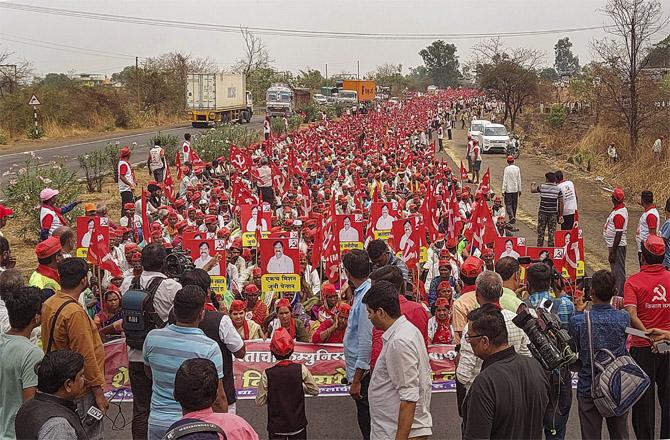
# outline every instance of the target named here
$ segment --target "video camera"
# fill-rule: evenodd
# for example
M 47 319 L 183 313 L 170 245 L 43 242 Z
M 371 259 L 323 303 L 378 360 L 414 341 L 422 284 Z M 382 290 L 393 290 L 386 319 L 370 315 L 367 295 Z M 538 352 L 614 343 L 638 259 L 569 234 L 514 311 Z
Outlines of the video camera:
M 528 346 L 531 353 L 541 364 L 544 369 L 550 371 L 574 363 L 577 358 L 570 345 L 571 339 L 567 331 L 561 328 L 561 323 L 557 316 L 551 313 L 545 308 L 551 306 L 551 301 L 547 300 L 542 307 L 535 309 L 537 317 L 533 317 L 527 309 L 520 310 L 517 315 L 512 321 L 517 327 L 521 328 L 529 338 L 531 343 Z
M 182 249 L 180 245 L 173 249 L 166 257 L 164 263 L 164 272 L 169 278 L 173 278 L 179 280 L 186 271 L 193 270 L 195 267 L 190 256 L 186 251 Z

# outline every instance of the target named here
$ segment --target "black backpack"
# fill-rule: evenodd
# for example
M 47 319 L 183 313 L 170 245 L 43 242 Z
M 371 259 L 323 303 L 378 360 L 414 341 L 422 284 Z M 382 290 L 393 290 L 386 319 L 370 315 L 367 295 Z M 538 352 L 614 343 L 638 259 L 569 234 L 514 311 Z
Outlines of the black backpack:
M 126 344 L 132 348 L 142 350 L 144 341 L 149 331 L 158 328 L 163 328 L 167 323 L 160 319 L 154 308 L 154 296 L 159 286 L 165 278 L 159 277 L 154 277 L 149 283 L 146 289 L 142 289 L 140 282 L 140 276 L 135 276 L 129 289 L 123 296 L 122 303 L 123 327 L 126 338 Z

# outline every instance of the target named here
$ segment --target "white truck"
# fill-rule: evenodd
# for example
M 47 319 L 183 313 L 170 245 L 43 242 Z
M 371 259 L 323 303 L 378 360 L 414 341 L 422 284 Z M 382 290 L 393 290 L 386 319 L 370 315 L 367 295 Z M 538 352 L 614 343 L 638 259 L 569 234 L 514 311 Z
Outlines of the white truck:
M 276 83 L 278 84 L 272 84 L 266 93 L 266 114 L 271 117 L 278 116 L 290 116 L 293 112 L 293 105 L 294 97 L 293 90 L 288 85 Z
M 193 127 L 204 127 L 224 123 L 250 121 L 253 114 L 253 99 L 251 93 L 246 88 L 246 76 L 238 74 L 214 73 L 205 73 L 201 74 L 187 74 L 186 89 L 186 104 L 188 115 Z

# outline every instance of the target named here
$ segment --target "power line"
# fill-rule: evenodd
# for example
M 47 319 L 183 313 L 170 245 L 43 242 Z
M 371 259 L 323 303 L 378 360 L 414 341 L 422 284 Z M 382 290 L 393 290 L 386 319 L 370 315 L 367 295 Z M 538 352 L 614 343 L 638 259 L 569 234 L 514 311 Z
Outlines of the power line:
M 39 47 L 50 49 L 95 56 L 118 58 L 121 59 L 134 58 L 134 56 L 122 53 L 85 48 L 63 44 L 13 35 L 0 32 L 0 40 L 13 42 L 15 43 Z
M 452 40 L 475 39 L 494 37 L 514 37 L 572 33 L 604 29 L 603 25 L 557 29 L 550 29 L 504 32 L 469 33 L 435 34 L 389 33 L 345 32 L 308 30 L 258 27 L 242 27 L 250 32 L 261 35 L 319 38 L 332 39 L 381 40 L 414 40 L 447 39 Z M 165 27 L 229 33 L 235 33 L 240 32 L 240 26 L 186 21 L 170 20 L 112 14 L 107 14 L 73 10 L 43 7 L 16 3 L 8 3 L 0 2 L 0 8 L 12 9 L 25 12 L 64 16 L 110 22 L 117 22 L 159 27 Z

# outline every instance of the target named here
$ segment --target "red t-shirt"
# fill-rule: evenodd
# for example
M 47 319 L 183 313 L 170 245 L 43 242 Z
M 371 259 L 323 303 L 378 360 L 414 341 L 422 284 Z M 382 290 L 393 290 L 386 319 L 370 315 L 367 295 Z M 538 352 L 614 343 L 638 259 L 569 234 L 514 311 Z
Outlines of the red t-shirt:
M 637 310 L 637 315 L 646 329 L 657 328 L 670 331 L 670 274 L 661 263 L 654 265 L 643 265 L 639 273 L 629 277 L 624 286 L 624 306 L 635 306 Z M 631 346 L 638 347 L 646 347 L 651 345 L 650 341 L 639 337 L 631 336 Z
M 337 329 L 331 334 L 327 340 L 322 342 L 320 337 L 321 333 L 329 328 L 334 324 L 332 318 L 326 320 L 322 322 L 315 332 L 312 337 L 312 343 L 343 343 L 344 334 L 346 329 Z
M 428 331 L 428 322 L 429 318 L 428 313 L 422 305 L 416 302 L 407 300 L 402 294 L 399 298 L 401 313 L 403 315 L 413 324 L 419 329 L 427 346 L 429 344 Z M 373 328 L 371 358 L 370 366 L 374 367 L 378 358 L 381 353 L 383 345 L 382 334 L 383 336 L 384 331 Z

